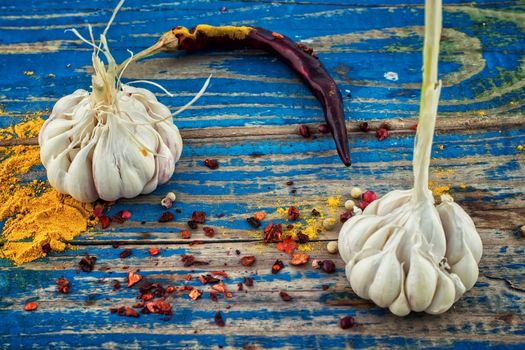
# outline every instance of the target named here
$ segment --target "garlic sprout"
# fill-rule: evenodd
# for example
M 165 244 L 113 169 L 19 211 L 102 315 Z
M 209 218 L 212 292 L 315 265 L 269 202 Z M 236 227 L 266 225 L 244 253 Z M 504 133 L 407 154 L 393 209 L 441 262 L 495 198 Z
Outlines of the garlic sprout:
M 124 197 L 131 198 L 141 194 L 152 192 L 160 184 L 166 183 L 171 177 L 182 151 L 183 143 L 178 129 L 173 123 L 173 117 L 187 109 L 203 94 L 209 83 L 209 78 L 199 92 L 190 102 L 173 113 L 148 90 L 131 86 L 134 83 L 148 83 L 158 87 L 171 96 L 168 92 L 157 83 L 141 80 L 125 84 L 121 82 L 121 77 L 128 64 L 134 60 L 133 55 L 122 64 L 118 65 L 110 52 L 106 37 L 108 30 L 125 0 L 120 0 L 96 45 L 91 26 L 88 25 L 90 40 L 85 39 L 76 29 L 70 30 L 80 39 L 93 48 L 92 60 L 93 70 L 91 92 L 79 89 L 57 101 L 48 120 L 44 124 L 39 135 L 40 154 L 42 162 L 46 169 L 49 183 L 59 191 L 83 202 L 90 202 L 99 198 L 109 201 Z M 105 57 L 107 64 L 100 59 L 101 54 Z
M 423 55 L 424 64 L 419 121 L 413 160 L 414 188 L 410 190 L 395 190 L 368 205 L 361 215 L 352 217 L 343 226 L 339 235 L 339 251 L 346 264 L 346 274 L 353 290 L 358 296 L 367 299 L 399 316 L 405 316 L 412 311 L 439 314 L 445 312 L 468 290 L 474 286 L 478 276 L 478 266 L 482 253 L 482 243 L 472 220 L 464 210 L 447 195 L 441 197 L 441 205 L 435 206 L 432 193 L 428 188 L 430 157 L 441 85 L 437 78 L 438 55 L 441 30 L 441 0 L 426 0 L 425 5 L 425 31 Z

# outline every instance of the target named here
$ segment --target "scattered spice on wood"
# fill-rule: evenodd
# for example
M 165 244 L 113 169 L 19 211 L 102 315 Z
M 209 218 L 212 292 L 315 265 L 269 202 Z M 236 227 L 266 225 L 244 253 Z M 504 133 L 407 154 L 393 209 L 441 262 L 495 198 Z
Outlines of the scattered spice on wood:
M 235 250 L 236 255 L 241 255 L 241 251 L 238 249 Z
M 294 185 L 294 181 L 287 181 L 286 184 L 287 186 L 291 186 Z
M 339 322 L 340 327 L 343 329 L 348 329 L 354 327 L 356 323 L 354 318 L 351 316 L 346 316 L 342 318 L 341 318 Z
M 293 265 L 297 266 L 306 264 L 309 260 L 310 256 L 308 254 L 304 253 L 294 253 L 290 261 L 290 264 Z
M 193 220 L 189 220 L 187 223 L 188 227 L 191 229 L 196 229 L 198 228 L 198 224 L 197 222 Z
M 121 316 L 132 317 L 138 318 L 139 316 L 138 312 L 132 308 L 130 307 L 124 306 L 122 306 L 118 308 L 110 308 L 110 312 L 112 313 L 116 313 Z
M 39 305 L 35 302 L 29 302 L 25 304 L 24 309 L 26 311 L 33 311 L 37 310 L 38 306 Z
M 214 320 L 217 326 L 222 327 L 226 326 L 225 325 L 225 322 L 220 311 L 217 311 L 214 317 Z
M 70 289 L 70 283 L 68 279 L 64 277 L 59 277 L 61 278 L 57 279 L 55 283 L 56 283 L 58 292 L 62 294 L 68 294 Z
M 369 126 L 368 122 L 363 122 L 359 124 L 359 129 L 363 132 L 368 132 L 369 130 Z
M 218 301 L 217 292 L 215 291 L 210 291 L 210 299 L 215 302 L 217 302 Z
M 262 221 L 266 216 L 266 212 L 264 211 L 260 211 L 256 212 L 254 216 L 257 220 Z
M 171 286 L 167 286 L 169 287 L 166 287 L 166 293 L 170 294 L 174 292 L 175 291 L 175 287 Z
M 344 211 L 340 216 L 340 222 L 343 223 L 350 219 L 353 215 L 352 212 L 348 211 Z
M 133 286 L 142 280 L 142 275 L 130 271 L 129 273 L 128 271 L 128 282 L 127 284 L 128 288 L 129 288 Z
M 197 259 L 192 255 L 183 254 L 181 257 L 181 260 L 184 266 L 185 267 L 189 267 L 195 265 L 207 265 L 210 263 L 208 262 L 195 260 Z
M 218 168 L 219 166 L 219 164 L 217 160 L 215 159 L 205 159 L 204 163 L 206 167 L 207 167 L 212 170 L 214 170 Z
M 297 241 L 302 244 L 307 243 L 308 243 L 310 239 L 309 236 L 301 232 L 298 232 L 297 235 Z
M 149 250 L 148 250 L 151 256 L 156 256 L 160 254 L 160 250 L 157 248 L 149 248 Z
M 314 208 L 313 208 L 311 212 L 311 214 L 313 217 L 317 217 L 320 216 L 320 212 Z
M 123 250 L 122 250 L 119 255 L 120 258 L 123 259 L 128 257 L 132 255 L 132 250 L 128 248 L 127 248 Z
M 378 128 L 380 129 L 376 130 L 376 136 L 379 141 L 383 141 L 385 139 L 389 137 L 389 131 L 385 128 Z
M 302 136 L 304 138 L 309 138 L 311 135 L 310 131 L 308 126 L 304 125 L 300 125 L 298 129 L 298 134 Z
M 113 280 L 113 290 L 115 291 L 120 289 L 121 288 L 121 284 L 119 280 Z
M 281 241 L 282 237 L 282 224 L 275 224 L 272 222 L 267 225 L 264 229 L 264 242 L 266 243 L 273 242 L 277 242 Z
M 164 223 L 165 222 L 169 222 L 174 220 L 174 214 L 171 212 L 168 211 L 164 212 L 158 220 L 158 222 Z
M 182 238 L 185 239 L 190 239 L 191 237 L 191 233 L 190 231 L 182 230 L 180 232 Z
M 287 293 L 283 291 L 282 290 L 279 294 L 282 300 L 286 302 L 288 302 L 292 301 L 292 297 Z
M 271 270 L 272 274 L 276 274 L 277 273 L 285 267 L 284 263 L 280 260 L 277 259 L 273 265 Z
M 224 294 L 222 295 L 226 295 L 227 291 L 227 288 L 223 281 L 220 282 L 216 284 L 212 285 L 212 289 L 216 290 L 218 292 Z
M 254 283 L 253 279 L 250 277 L 244 277 L 244 285 L 246 285 L 248 287 L 253 287 Z
M 259 228 L 261 225 L 261 221 L 254 217 L 250 217 L 246 219 L 249 225 L 253 227 L 254 228 Z
M 214 276 L 218 276 L 226 279 L 230 279 L 229 278 L 228 274 L 224 271 L 213 271 L 210 273 Z
M 297 245 L 295 241 L 292 236 L 286 236 L 283 241 L 279 242 L 277 245 L 277 249 L 281 251 L 285 252 L 288 254 L 292 254 L 293 252 L 297 247 Z
M 199 290 L 195 288 L 194 288 L 190 291 L 189 296 L 192 300 L 196 300 L 200 298 L 202 294 L 203 293 Z
M 294 221 L 298 219 L 300 217 L 300 213 L 298 209 L 294 206 L 290 206 L 288 210 L 288 217 L 290 221 Z
M 89 272 L 93 271 L 97 258 L 94 256 L 90 256 L 90 255 L 86 253 L 84 257 L 80 260 L 79 265 L 80 269 L 85 272 Z
M 246 267 L 250 267 L 251 266 L 255 263 L 256 259 L 256 257 L 254 256 L 245 256 L 240 259 L 240 261 L 241 265 Z
M 208 275 L 203 275 L 199 276 L 199 279 L 202 284 L 213 284 L 221 282 L 221 280 L 217 278 L 212 276 L 211 274 L 206 274 Z
M 206 221 L 205 212 L 201 211 L 194 211 L 192 214 L 192 220 L 198 223 L 202 224 Z
M 208 237 L 214 237 L 215 233 L 214 229 L 210 227 L 203 227 L 204 234 Z
M 237 284 L 238 288 L 238 291 L 243 291 L 243 284 L 242 282 L 238 282 Z
M 190 281 L 193 280 L 193 276 L 191 274 L 187 274 L 184 278 L 186 281 Z

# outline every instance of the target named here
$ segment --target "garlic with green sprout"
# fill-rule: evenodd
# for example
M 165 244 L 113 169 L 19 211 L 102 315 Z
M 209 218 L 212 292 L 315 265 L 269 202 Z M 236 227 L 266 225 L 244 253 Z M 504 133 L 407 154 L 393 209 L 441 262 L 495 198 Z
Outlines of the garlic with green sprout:
M 152 192 L 160 184 L 166 183 L 171 177 L 182 151 L 182 139 L 178 129 L 173 123 L 173 117 L 185 110 L 203 94 L 209 82 L 209 77 L 200 91 L 190 102 L 172 114 L 168 108 L 157 100 L 154 94 L 145 89 L 129 86 L 139 82 L 152 84 L 161 88 L 158 84 L 147 81 L 138 81 L 122 84 L 121 75 L 133 58 L 126 60 L 124 64 L 118 65 L 109 50 L 106 35 L 117 13 L 124 1 L 120 1 L 100 38 L 99 45 L 95 43 L 91 27 L 89 26 L 90 42 L 83 37 L 73 28 L 73 33 L 83 41 L 93 47 L 92 61 L 94 70 L 91 93 L 85 90 L 80 89 L 60 99 L 55 105 L 49 118 L 44 124 L 39 135 L 40 154 L 42 162 L 46 169 L 49 183 L 59 191 L 83 202 L 90 202 L 99 198 L 109 201 L 121 198 L 131 198 L 141 194 Z M 100 53 L 106 58 L 107 65 L 99 58 Z
M 441 197 L 441 204 L 436 207 L 432 193 L 428 188 L 430 156 L 441 84 L 437 79 L 437 68 L 441 27 L 441 0 L 427 0 L 425 4 L 425 40 L 423 56 L 424 62 L 420 114 L 413 160 L 414 188 L 410 190 L 395 190 L 369 204 L 361 215 L 353 217 L 344 223 L 339 235 L 339 252 L 346 264 L 346 274 L 352 288 L 358 296 L 367 299 L 399 316 L 405 316 L 412 311 L 439 314 L 445 312 L 469 289 L 473 287 L 478 277 L 478 266 L 482 253 L 482 243 L 472 220 L 464 210 L 447 195 Z

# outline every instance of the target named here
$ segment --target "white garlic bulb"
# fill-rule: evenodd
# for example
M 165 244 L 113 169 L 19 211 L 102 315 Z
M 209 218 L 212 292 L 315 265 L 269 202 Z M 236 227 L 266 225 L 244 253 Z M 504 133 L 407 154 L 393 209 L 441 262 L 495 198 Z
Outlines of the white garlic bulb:
M 405 316 L 412 311 L 439 314 L 445 312 L 468 290 L 473 287 L 478 277 L 478 266 L 482 253 L 482 243 L 472 220 L 464 210 L 447 195 L 442 196 L 440 205 L 435 207 L 432 193 L 428 188 L 430 157 L 441 84 L 437 79 L 437 67 L 441 26 L 441 0 L 427 0 L 425 4 L 425 35 L 423 81 L 420 114 L 413 160 L 414 188 L 410 190 L 395 190 L 369 204 L 361 215 L 352 217 L 344 223 L 339 235 L 339 252 L 346 264 L 346 274 L 353 290 L 358 296 L 367 299 L 399 316 Z
M 94 48 L 92 58 L 94 73 L 92 77 L 92 92 L 77 90 L 73 93 L 62 98 L 56 103 L 50 116 L 41 129 L 39 139 L 41 161 L 45 167 L 50 184 L 60 192 L 69 195 L 82 202 L 90 202 L 99 198 L 110 201 L 120 198 L 131 198 L 138 195 L 152 192 L 160 184 L 166 183 L 171 177 L 183 148 L 181 136 L 178 129 L 173 123 L 173 116 L 183 111 L 201 96 L 209 83 L 209 78 L 193 100 L 173 114 L 150 91 L 121 83 L 120 79 L 123 71 L 132 60 L 127 60 L 124 65 L 117 65 L 108 48 L 105 35 L 123 2 L 121 0 L 100 39 L 100 44 L 96 45 L 93 39 L 90 43 L 76 31 L 72 30 L 79 38 Z M 107 58 L 106 66 L 99 57 L 100 52 Z M 136 81 L 149 83 L 160 87 L 157 83 L 145 81 Z M 93 37 L 91 27 L 89 27 L 91 39 Z

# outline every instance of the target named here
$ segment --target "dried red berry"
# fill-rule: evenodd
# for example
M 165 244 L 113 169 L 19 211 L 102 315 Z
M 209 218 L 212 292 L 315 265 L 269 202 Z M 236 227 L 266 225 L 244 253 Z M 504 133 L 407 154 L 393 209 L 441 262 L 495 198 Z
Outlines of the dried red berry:
M 410 125 L 410 129 L 415 131 L 415 129 L 416 131 L 418 127 L 418 123 L 415 124 L 411 126 Z
M 368 132 L 369 130 L 369 126 L 368 122 L 363 122 L 359 124 L 359 129 L 363 132 Z
M 379 141 L 382 141 L 388 137 L 389 137 L 389 131 L 385 128 L 379 128 L 376 132 L 376 136 Z
M 311 136 L 310 130 L 309 130 L 308 126 L 304 125 L 300 125 L 298 131 L 299 135 L 300 135 L 305 138 L 307 138 Z
M 340 216 L 340 222 L 343 223 L 345 222 L 353 216 L 352 212 L 348 211 L 343 212 Z
M 364 201 L 360 201 L 362 202 L 358 203 L 358 207 L 362 210 L 363 210 L 371 203 Z
M 124 220 L 127 220 L 131 219 L 132 215 L 132 213 L 128 210 L 121 210 L 123 211 L 119 211 L 117 215 Z
M 362 194 L 362 199 L 366 202 L 370 203 L 377 199 L 377 196 L 374 191 L 368 190 Z
M 214 229 L 210 227 L 203 227 L 204 234 L 208 237 L 214 237 L 215 233 Z
M 97 258 L 94 256 L 90 256 L 87 254 L 80 260 L 79 265 L 80 269 L 85 272 L 89 272 L 93 271 Z
M 93 211 L 93 215 L 97 218 L 99 218 L 103 216 L 103 212 L 104 208 L 102 205 L 98 204 L 94 207 Z
M 159 218 L 158 222 L 169 222 L 173 220 L 174 218 L 174 214 L 170 212 L 163 212 L 162 216 Z
M 321 262 L 321 264 L 322 270 L 327 273 L 333 273 L 336 271 L 336 267 L 334 262 L 331 260 L 325 260 Z
M 206 167 L 213 170 L 217 169 L 219 166 L 219 164 L 217 160 L 215 159 L 205 159 L 204 163 Z
M 205 212 L 201 211 L 194 211 L 192 214 L 192 220 L 198 223 L 203 224 L 205 221 Z
M 26 311 L 33 311 L 37 310 L 38 306 L 39 305 L 35 302 L 29 302 L 25 304 L 24 309 Z
M 353 327 L 356 323 L 354 318 L 350 316 L 347 316 L 340 319 L 339 324 L 342 329 L 348 329 Z
M 245 256 L 241 258 L 240 261 L 241 264 L 246 267 L 252 266 L 255 262 L 256 261 L 256 257 L 254 256 Z
M 272 267 L 272 273 L 275 274 L 277 273 L 285 267 L 284 263 L 280 260 L 276 260 Z
M 291 186 L 295 184 L 294 183 L 293 181 L 287 181 L 286 184 L 287 186 Z
M 292 298 L 288 293 L 281 291 L 279 294 L 282 300 L 286 302 L 288 302 L 292 301 Z
M 187 223 L 188 227 L 191 229 L 196 229 L 198 228 L 198 224 L 197 222 L 193 220 L 189 220 Z
M 217 311 L 217 312 L 214 317 L 214 320 L 217 326 L 222 327 L 226 326 L 225 325 L 225 322 L 220 311 Z
M 122 259 L 126 258 L 132 255 L 132 250 L 128 248 L 120 252 L 119 257 Z
M 119 280 L 113 280 L 113 290 L 119 290 L 121 288 L 121 284 Z
M 254 217 L 250 217 L 246 219 L 248 223 L 249 224 L 253 227 L 255 228 L 259 228 L 261 225 L 261 221 Z
M 303 244 L 309 242 L 309 236 L 305 234 L 301 233 L 303 232 L 298 232 L 297 235 L 297 240 L 298 242 Z
M 318 129 L 320 133 L 325 134 L 329 133 L 330 131 L 330 127 L 326 124 L 322 124 L 320 125 L 319 125 Z
M 108 216 L 104 215 L 99 218 L 99 219 L 101 226 L 102 229 L 105 229 L 109 227 L 110 225 L 110 218 Z
M 69 280 L 64 277 L 62 277 L 56 280 L 56 281 L 58 292 L 64 294 L 69 294 L 70 284 Z
M 294 206 L 290 206 L 288 210 L 288 217 L 290 221 L 294 221 L 298 219 L 300 217 L 300 213 L 298 209 Z

